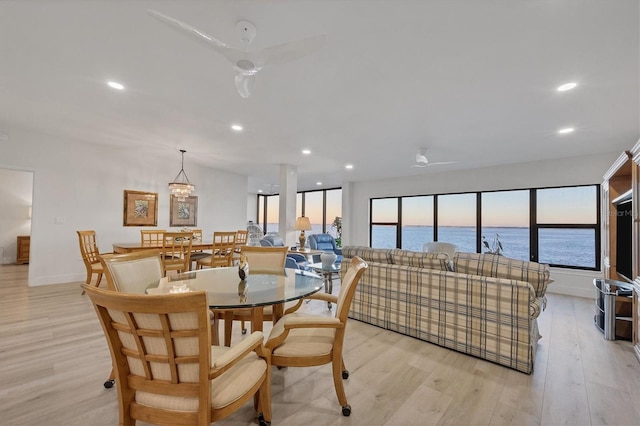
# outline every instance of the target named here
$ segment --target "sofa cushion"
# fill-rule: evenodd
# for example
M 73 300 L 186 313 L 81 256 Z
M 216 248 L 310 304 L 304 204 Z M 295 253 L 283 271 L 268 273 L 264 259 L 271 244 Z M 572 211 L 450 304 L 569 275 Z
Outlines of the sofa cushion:
M 394 264 L 401 265 L 445 271 L 451 270 L 450 267 L 450 257 L 445 253 L 437 253 L 435 252 L 431 253 L 417 252 L 399 249 L 395 249 L 391 251 L 391 263 Z
M 537 297 L 544 297 L 548 283 L 551 283 L 549 265 L 509 258 L 504 256 L 491 254 L 477 253 L 457 252 L 454 256 L 454 270 L 460 273 L 518 280 L 528 282 L 534 289 Z
M 349 259 L 358 256 L 367 262 L 391 263 L 391 249 L 386 249 L 372 248 L 364 246 L 347 246 L 342 249 L 343 257 Z

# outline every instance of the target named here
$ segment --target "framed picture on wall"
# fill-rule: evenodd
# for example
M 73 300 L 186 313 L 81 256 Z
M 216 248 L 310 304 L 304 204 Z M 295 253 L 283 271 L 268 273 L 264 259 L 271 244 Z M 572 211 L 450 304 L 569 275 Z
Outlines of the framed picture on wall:
M 193 226 L 197 226 L 197 206 L 198 196 L 188 196 L 183 200 L 179 200 L 177 196 L 171 195 L 170 200 L 170 226 L 173 227 L 185 226 L 183 227 Z
M 156 193 L 128 190 L 124 190 L 124 203 L 123 226 L 157 226 L 157 216 L 158 194 Z

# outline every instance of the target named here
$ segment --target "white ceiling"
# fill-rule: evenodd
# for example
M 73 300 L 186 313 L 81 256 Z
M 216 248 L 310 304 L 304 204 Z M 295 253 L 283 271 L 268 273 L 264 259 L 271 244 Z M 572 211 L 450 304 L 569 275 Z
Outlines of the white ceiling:
M 343 182 L 429 174 L 436 171 L 464 169 L 628 149 L 639 137 L 639 0 L 526 0 L 248 1 L 0 0 L 0 132 L 10 137 L 13 131 L 32 129 L 70 139 L 125 148 L 134 154 L 151 150 L 179 161 L 178 149 L 186 149 L 185 170 L 193 162 L 250 176 L 250 192 L 279 182 L 279 164 L 297 165 L 299 189 L 340 186 Z M 151 8 L 203 30 L 234 47 L 242 46 L 234 24 L 244 18 L 257 25 L 257 35 L 251 46 L 256 49 L 324 33 L 327 41 L 321 50 L 290 63 L 265 67 L 257 74 L 254 94 L 245 100 L 235 92 L 233 66 L 217 52 L 172 29 L 145 13 Z M 411 169 L 418 148 L 426 146 L 430 162 L 457 161 L 456 164 Z M 554 88 L 571 80 L 580 85 L 572 91 L 560 93 Z M 117 80 L 127 87 L 122 93 L 106 87 L 106 80 Z M 576 127 L 574 134 L 558 135 L 555 131 L 566 126 Z M 241 123 L 246 129 L 240 134 L 230 130 L 231 123 Z M 308 147 L 314 153 L 306 158 L 299 151 Z M 345 163 L 355 164 L 351 172 L 344 169 Z

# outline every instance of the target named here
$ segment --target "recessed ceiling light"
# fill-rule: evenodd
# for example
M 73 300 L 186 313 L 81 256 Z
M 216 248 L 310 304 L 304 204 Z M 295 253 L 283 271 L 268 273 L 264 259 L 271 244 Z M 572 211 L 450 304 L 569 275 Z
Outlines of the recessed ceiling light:
M 243 126 L 238 124 L 233 124 L 232 126 L 231 124 L 231 129 L 238 132 L 243 130 Z
M 316 182 L 316 185 L 320 186 L 321 184 L 322 186 L 322 182 Z
M 353 164 L 346 164 L 345 167 L 345 169 L 349 169 L 349 170 L 354 168 Z
M 120 83 L 112 81 L 108 81 L 107 83 L 109 87 L 119 90 L 124 90 L 124 86 Z
M 570 90 L 576 87 L 577 85 L 577 83 L 573 82 L 568 82 L 570 83 L 563 84 L 557 88 L 557 91 L 565 91 Z
M 559 130 L 558 131 L 559 134 L 563 134 L 572 133 L 575 129 L 571 127 L 567 127 Z
M 311 154 L 311 150 L 307 149 L 304 149 L 300 152 L 303 152 L 301 153 L 305 155 L 309 155 Z
M 264 191 L 261 189 L 260 189 L 256 192 L 261 193 Z

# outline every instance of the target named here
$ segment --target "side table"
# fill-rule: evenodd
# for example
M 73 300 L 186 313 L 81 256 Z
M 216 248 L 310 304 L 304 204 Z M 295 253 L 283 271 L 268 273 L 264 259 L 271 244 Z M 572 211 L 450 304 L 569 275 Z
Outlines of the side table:
M 320 263 L 312 263 L 307 266 L 314 271 L 322 276 L 324 284 L 325 289 L 325 293 L 332 294 L 333 288 L 333 276 L 336 275 L 337 277 L 340 272 L 340 264 L 333 263 L 329 268 L 322 265 L 324 264 Z M 328 301 L 328 309 L 332 309 L 332 303 Z

